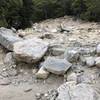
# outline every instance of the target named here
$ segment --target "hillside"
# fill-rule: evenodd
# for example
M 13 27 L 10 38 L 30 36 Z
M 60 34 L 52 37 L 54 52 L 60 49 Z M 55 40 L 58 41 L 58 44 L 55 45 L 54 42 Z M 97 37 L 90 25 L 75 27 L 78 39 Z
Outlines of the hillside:
M 95 22 L 87 22 L 80 20 L 73 20 L 75 19 L 69 16 L 54 19 L 50 19 L 33 24 L 31 28 L 28 28 L 24 30 L 19 30 L 17 31 L 13 28 L 9 30 L 5 28 L 0 28 L 0 41 L 2 45 L 0 47 L 0 100 L 66 100 L 66 98 L 69 100 L 84 100 L 96 100 L 100 100 L 100 56 L 99 58 L 100 50 L 100 24 Z M 10 47 L 14 46 L 14 48 Z M 46 49 L 48 46 L 48 50 Z M 4 41 L 1 40 L 3 39 Z

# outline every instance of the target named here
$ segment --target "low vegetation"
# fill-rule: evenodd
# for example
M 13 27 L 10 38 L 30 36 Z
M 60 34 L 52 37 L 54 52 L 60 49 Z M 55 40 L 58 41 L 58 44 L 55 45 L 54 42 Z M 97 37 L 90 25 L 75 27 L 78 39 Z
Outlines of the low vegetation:
M 100 21 L 100 0 L 0 0 L 0 26 L 9 27 L 7 28 L 13 27 L 17 28 L 15 29 L 30 27 L 33 22 L 35 22 L 46 19 L 51 18 L 55 18 L 60 17 L 66 15 L 72 15 L 76 17 L 74 18 L 80 18 L 84 20 L 93 21 Z

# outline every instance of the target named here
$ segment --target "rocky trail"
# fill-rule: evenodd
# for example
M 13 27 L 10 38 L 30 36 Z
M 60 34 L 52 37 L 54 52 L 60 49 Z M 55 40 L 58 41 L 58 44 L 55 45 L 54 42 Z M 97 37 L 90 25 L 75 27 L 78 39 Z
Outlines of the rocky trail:
M 86 22 L 79 20 L 75 20 L 71 17 L 65 16 L 65 17 L 54 19 L 49 19 L 42 22 L 37 23 L 33 24 L 32 28 L 29 28 L 24 30 L 20 30 L 16 31 L 16 30 L 12 28 L 13 29 L 0 28 L 0 84 L 0 100 L 100 100 L 100 44 L 100 24 L 98 23 L 90 22 Z

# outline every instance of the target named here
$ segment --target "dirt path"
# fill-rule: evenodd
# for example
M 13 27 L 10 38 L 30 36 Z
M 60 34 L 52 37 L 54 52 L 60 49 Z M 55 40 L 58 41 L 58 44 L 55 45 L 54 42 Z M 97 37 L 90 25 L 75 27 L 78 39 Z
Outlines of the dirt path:
M 52 78 L 55 76 L 51 77 L 49 81 L 51 82 L 47 83 L 48 82 L 44 83 L 42 80 L 42 82 L 30 84 L 24 83 L 17 86 L 11 85 L 5 86 L 1 86 L 0 84 L 0 100 L 35 100 L 35 97 L 36 93 L 41 93 L 49 91 L 47 90 L 55 89 L 64 82 L 61 81 L 64 81 L 60 78 Z M 28 92 L 24 92 L 27 91 L 29 89 L 31 91 Z

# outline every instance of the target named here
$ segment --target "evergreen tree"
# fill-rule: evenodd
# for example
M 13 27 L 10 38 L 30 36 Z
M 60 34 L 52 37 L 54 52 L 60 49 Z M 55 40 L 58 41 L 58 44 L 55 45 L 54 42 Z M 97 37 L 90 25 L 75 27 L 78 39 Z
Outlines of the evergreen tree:
M 80 17 L 82 13 L 86 12 L 87 8 L 86 4 L 86 0 L 73 0 L 72 6 L 73 12 L 74 15 L 78 17 Z
M 81 18 L 85 20 L 94 21 L 100 21 L 100 0 L 0 0 L 0 28 L 1 26 L 8 27 L 15 27 L 16 29 L 30 27 L 32 22 L 36 22 L 42 20 L 50 18 L 55 18 L 66 15 L 73 15 L 79 18 Z
M 20 12 L 20 15 L 21 27 L 25 28 L 31 26 L 31 23 L 34 12 L 34 5 L 32 0 L 21 0 L 23 1 L 23 5 L 22 10 L 21 8 L 19 14 Z

